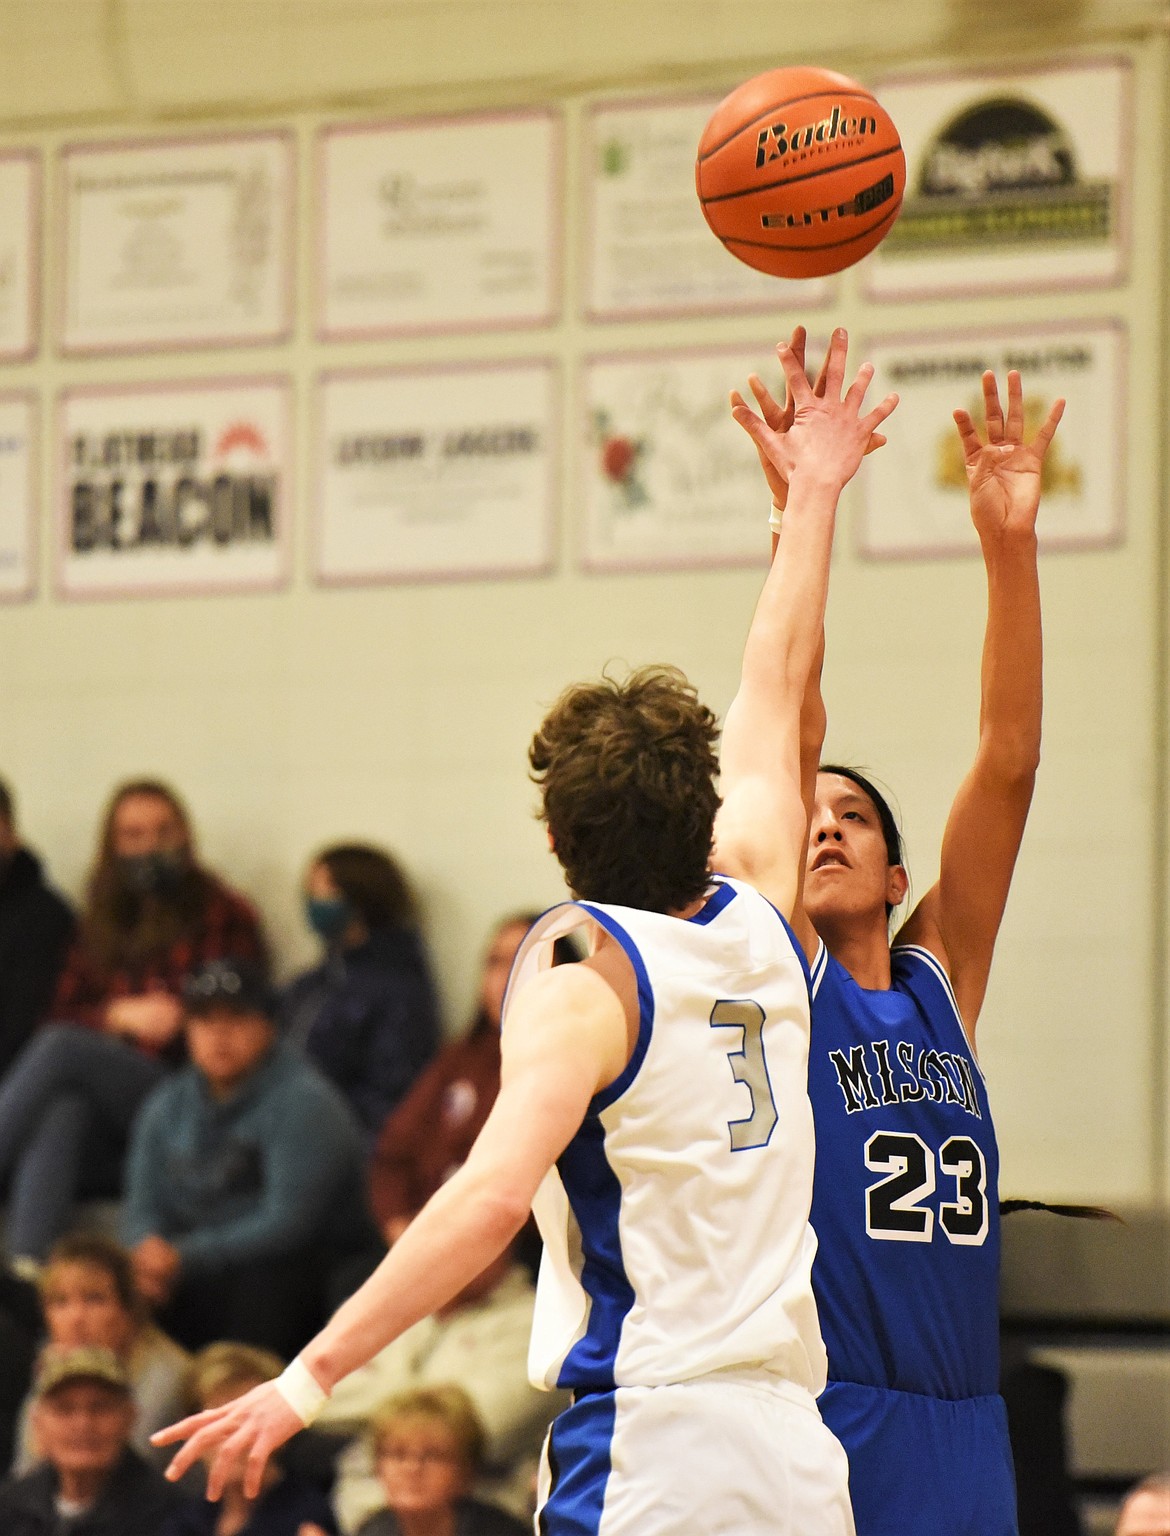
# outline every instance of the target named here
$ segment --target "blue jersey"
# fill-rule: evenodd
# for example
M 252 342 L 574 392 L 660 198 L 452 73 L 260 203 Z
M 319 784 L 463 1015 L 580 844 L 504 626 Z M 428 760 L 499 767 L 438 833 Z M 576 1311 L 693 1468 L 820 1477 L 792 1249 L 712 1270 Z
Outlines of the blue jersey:
M 890 990 L 863 990 L 822 945 L 811 970 L 813 994 L 809 1086 L 817 1134 L 812 1219 L 818 1242 L 813 1281 L 831 1380 L 951 1400 L 993 1395 L 998 1392 L 999 1162 L 985 1084 L 967 1041 L 948 978 L 938 960 L 925 949 L 907 945 L 893 949 Z

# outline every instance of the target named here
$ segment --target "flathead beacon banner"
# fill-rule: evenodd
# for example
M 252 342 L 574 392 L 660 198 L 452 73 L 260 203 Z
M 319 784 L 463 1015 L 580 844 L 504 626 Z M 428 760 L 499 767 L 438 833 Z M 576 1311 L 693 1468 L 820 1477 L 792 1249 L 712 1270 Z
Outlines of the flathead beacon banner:
M 286 380 L 230 380 L 65 392 L 59 414 L 58 586 L 66 597 L 148 595 L 276 588 L 285 579 L 289 521 L 290 391 Z

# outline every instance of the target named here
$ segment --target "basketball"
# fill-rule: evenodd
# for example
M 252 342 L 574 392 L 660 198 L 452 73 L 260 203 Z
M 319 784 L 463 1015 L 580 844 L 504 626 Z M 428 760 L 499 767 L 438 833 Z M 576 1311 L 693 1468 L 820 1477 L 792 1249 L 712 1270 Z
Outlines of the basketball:
M 900 209 L 905 185 L 905 159 L 897 130 L 885 110 L 861 84 L 843 75 L 817 68 L 791 67 L 764 72 L 738 87 L 716 108 L 701 137 L 696 164 L 696 188 L 706 221 L 727 249 L 747 265 L 782 278 L 809 278 L 844 270 L 876 247 L 890 229 Z

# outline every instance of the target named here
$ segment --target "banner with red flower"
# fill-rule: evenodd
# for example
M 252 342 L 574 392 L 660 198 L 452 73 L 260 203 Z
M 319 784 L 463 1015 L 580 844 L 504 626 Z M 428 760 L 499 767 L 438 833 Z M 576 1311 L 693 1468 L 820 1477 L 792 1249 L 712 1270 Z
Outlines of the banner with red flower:
M 585 521 L 581 557 L 585 568 L 603 570 L 754 565 L 765 563 L 770 549 L 767 522 L 770 497 L 752 444 L 731 418 L 727 401 L 730 388 L 746 391 L 748 374 L 758 372 L 779 391 L 781 382 L 774 353 L 766 343 L 760 347 L 596 357 L 587 362 L 584 379 L 584 463 Z

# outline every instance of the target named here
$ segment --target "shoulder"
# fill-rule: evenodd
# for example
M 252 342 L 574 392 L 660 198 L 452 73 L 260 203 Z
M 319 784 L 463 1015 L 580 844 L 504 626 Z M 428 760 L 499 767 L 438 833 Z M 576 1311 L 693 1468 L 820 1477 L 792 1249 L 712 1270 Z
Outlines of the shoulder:
M 531 1529 L 530 1525 L 494 1505 L 472 1498 L 465 1498 L 456 1503 L 456 1526 L 457 1536 L 524 1536 Z
M 18 1512 L 52 1511 L 53 1506 L 54 1481 L 51 1469 L 46 1466 L 39 1466 L 20 1476 L 12 1476 L 0 1482 L 0 1514 L 14 1514 Z M 2 1528 L 7 1531 L 8 1525 Z

